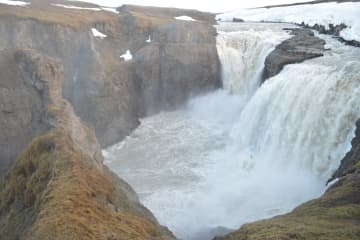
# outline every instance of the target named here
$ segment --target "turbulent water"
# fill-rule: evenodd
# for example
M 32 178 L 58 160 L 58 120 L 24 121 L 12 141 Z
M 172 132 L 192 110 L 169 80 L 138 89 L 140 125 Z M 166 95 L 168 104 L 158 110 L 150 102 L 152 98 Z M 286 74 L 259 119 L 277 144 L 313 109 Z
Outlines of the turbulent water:
M 241 224 L 287 212 L 304 201 L 314 198 L 323 193 L 326 181 L 338 166 L 342 157 L 350 147 L 350 141 L 353 135 L 355 122 L 359 117 L 360 109 L 360 81 L 358 71 L 360 67 L 360 49 L 343 45 L 328 37 L 324 37 L 330 50 L 326 52 L 324 57 L 309 60 L 303 63 L 286 66 L 280 74 L 268 80 L 259 87 L 261 73 L 265 56 L 280 42 L 289 36 L 280 29 L 284 26 L 273 24 L 227 24 L 219 26 L 218 49 L 223 69 L 224 89 L 193 99 L 183 109 L 172 112 L 164 112 L 142 120 L 140 127 L 122 142 L 104 151 L 107 165 L 131 184 L 139 194 L 142 202 L 151 210 L 162 224 L 168 226 L 180 239 L 210 239 L 214 234 L 239 227 Z

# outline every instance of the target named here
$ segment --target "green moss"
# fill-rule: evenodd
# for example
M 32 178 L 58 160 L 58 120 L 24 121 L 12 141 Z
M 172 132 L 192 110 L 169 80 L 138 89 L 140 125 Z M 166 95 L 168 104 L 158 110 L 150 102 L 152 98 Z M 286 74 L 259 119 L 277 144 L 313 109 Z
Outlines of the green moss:
M 356 204 L 350 204 L 348 205 L 331 208 L 328 212 L 330 215 L 335 217 L 342 218 L 355 218 L 360 219 L 360 205 Z

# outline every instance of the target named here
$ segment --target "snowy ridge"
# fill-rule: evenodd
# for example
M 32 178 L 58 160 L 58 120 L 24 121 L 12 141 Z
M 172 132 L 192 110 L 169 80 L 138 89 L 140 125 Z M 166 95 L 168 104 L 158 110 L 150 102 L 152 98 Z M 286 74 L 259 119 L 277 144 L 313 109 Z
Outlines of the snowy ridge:
M 311 26 L 318 24 L 322 25 L 328 29 L 330 24 L 337 25 L 344 24 L 348 26 L 348 27 L 340 32 L 340 36 L 346 40 L 353 40 L 360 41 L 360 2 L 335 3 L 331 3 L 312 4 L 293 6 L 270 8 L 245 9 L 217 15 L 216 19 L 222 21 L 231 21 L 234 17 L 242 19 L 246 21 L 261 21 L 284 22 L 301 24 L 303 22 Z
M 25 6 L 30 4 L 31 3 L 20 1 L 14 1 L 4 0 L 0 0 L 0 4 L 3 4 L 15 6 Z
M 53 6 L 65 8 L 70 9 L 82 10 L 99 11 L 109 11 L 117 14 L 119 13 L 116 9 L 116 8 L 107 7 L 95 8 L 95 7 L 93 8 L 81 7 L 70 5 L 56 4 L 52 4 Z
M 84 10 L 99 11 L 103 10 L 102 9 L 98 8 L 89 8 L 74 6 L 70 5 L 56 4 L 52 4 L 53 6 L 65 8 L 69 9 Z

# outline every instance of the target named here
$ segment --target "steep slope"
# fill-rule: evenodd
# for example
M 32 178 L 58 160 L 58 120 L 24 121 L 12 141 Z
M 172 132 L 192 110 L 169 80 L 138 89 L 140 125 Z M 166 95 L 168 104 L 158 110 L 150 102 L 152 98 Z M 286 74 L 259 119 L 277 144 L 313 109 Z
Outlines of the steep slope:
M 19 157 L 15 164 L 0 182 L 0 238 L 5 240 L 20 239 L 52 239 L 173 239 L 172 234 L 158 224 L 152 214 L 139 203 L 136 195 L 130 187 L 107 169 L 102 163 L 101 149 L 95 137 L 93 130 L 85 125 L 74 113 L 70 104 L 62 98 L 61 90 L 63 78 L 62 69 L 57 61 L 41 54 L 34 50 L 25 49 L 16 51 L 16 61 L 19 66 L 22 80 L 31 85 L 34 91 L 42 101 L 42 113 L 41 120 L 49 126 L 50 130 L 34 139 L 28 147 Z
M 118 9 L 119 13 L 102 10 L 96 5 L 63 1 L 47 1 L 37 0 L 24 7 L 4 5 L 0 4 L 0 77 L 1 81 L 0 88 L 0 116 L 2 127 L 0 131 L 0 175 L 8 168 L 18 154 L 34 136 L 46 130 L 46 126 L 38 123 L 36 115 L 38 101 L 33 98 L 31 90 L 18 79 L 18 70 L 12 66 L 14 51 L 19 48 L 30 48 L 35 49 L 52 57 L 56 57 L 64 67 L 63 95 L 72 105 L 77 115 L 93 127 L 100 144 L 103 147 L 119 141 L 133 130 L 139 123 L 139 118 L 181 105 L 191 96 L 218 87 L 219 83 L 218 75 L 220 71 L 215 43 L 216 32 L 210 20 L 214 15 L 200 12 L 176 9 L 168 10 L 153 8 L 128 6 Z M 194 22 L 176 20 L 174 17 L 187 14 L 199 20 Z M 53 5 L 53 3 L 70 4 L 88 9 L 71 9 Z M 121 56 L 129 49 L 134 59 L 125 62 Z M 108 36 L 102 39 L 93 35 L 93 29 Z

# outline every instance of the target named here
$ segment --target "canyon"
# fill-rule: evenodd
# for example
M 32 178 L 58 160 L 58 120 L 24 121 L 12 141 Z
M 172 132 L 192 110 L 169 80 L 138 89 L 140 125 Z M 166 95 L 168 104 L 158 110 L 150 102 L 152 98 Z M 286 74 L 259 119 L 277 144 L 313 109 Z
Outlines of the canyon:
M 0 239 L 7 239 L 199 239 L 359 239 L 360 180 L 359 153 L 360 146 L 358 69 L 360 62 L 357 48 L 345 45 L 334 39 L 291 24 L 277 23 L 216 23 L 214 14 L 192 10 L 125 5 L 110 9 L 87 3 L 71 2 L 71 9 L 66 1 L 52 1 L 34 0 L 26 6 L 0 5 L 0 177 Z

